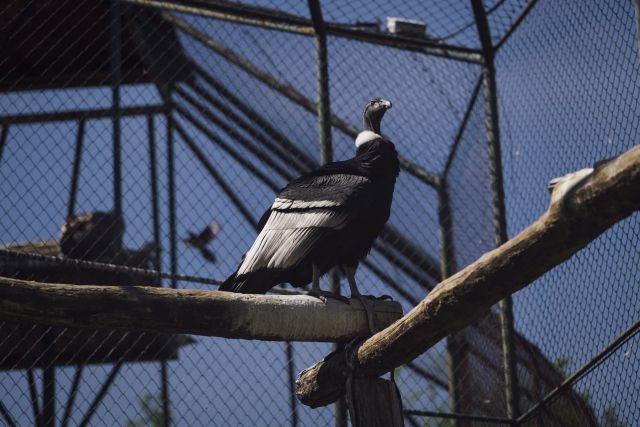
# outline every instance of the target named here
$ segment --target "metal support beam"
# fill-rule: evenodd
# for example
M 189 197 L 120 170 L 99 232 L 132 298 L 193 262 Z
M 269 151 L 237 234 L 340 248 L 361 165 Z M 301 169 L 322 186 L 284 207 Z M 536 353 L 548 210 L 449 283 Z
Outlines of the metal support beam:
M 194 79 L 187 83 L 193 92 L 197 94 L 206 101 L 208 105 L 216 109 L 224 118 L 232 122 L 246 133 L 263 147 L 269 150 L 269 154 L 261 152 L 260 148 L 256 148 L 261 154 L 271 160 L 271 154 L 274 154 L 276 158 L 286 159 L 286 164 L 288 168 L 292 168 L 298 175 L 306 172 L 311 169 L 300 163 L 300 157 L 290 150 L 285 149 L 278 139 L 273 140 L 266 136 L 245 119 L 238 114 L 223 102 L 210 94 L 204 86 Z M 279 172 L 282 176 L 294 177 L 287 168 L 283 172 Z M 230 127 L 224 122 L 225 127 Z M 243 141 L 248 141 L 244 137 Z
M 477 97 L 481 89 L 483 80 L 481 75 L 479 77 L 473 90 L 463 117 L 458 129 L 452 145 L 442 173 L 443 181 L 446 181 L 452 163 L 455 158 L 459 145 L 464 135 L 470 118 L 476 103 Z
M 154 119 L 153 115 L 147 115 L 148 148 L 151 200 L 151 211 L 152 223 L 153 239 L 155 247 L 154 256 L 154 269 L 160 271 L 161 269 L 161 238 L 160 215 L 158 181 L 158 170 L 156 151 L 156 145 Z
M 509 28 L 496 44 L 494 50 L 498 51 L 505 43 L 522 23 L 531 11 L 537 2 L 537 0 L 529 0 L 529 1 L 515 20 Z M 638 0 L 633 0 L 637 4 Z
M 637 48 L 638 54 L 640 54 L 640 0 L 633 0 L 636 30 Z M 1 156 L 1 151 L 0 154 Z
M 148 150 L 150 180 L 151 202 L 151 214 L 153 227 L 154 257 L 153 262 L 155 270 L 161 271 L 161 238 L 160 219 L 158 183 L 155 132 L 153 115 L 147 115 L 147 122 Z M 163 412 L 162 422 L 164 427 L 168 427 L 170 423 L 170 403 L 168 393 L 168 375 L 167 362 L 163 359 L 160 363 L 161 391 L 161 401 Z M 162 281 L 158 276 L 158 284 Z
M 298 422 L 297 400 L 295 394 L 295 379 L 296 381 L 294 358 L 293 344 L 288 340 L 285 344 L 285 352 L 287 371 L 287 377 L 289 384 L 289 404 L 291 420 L 291 427 L 298 427 L 299 420 Z
M 257 230 L 258 222 L 254 219 L 253 215 L 246 207 L 243 202 L 232 189 L 230 185 L 226 182 L 222 176 L 210 162 L 207 157 L 177 121 L 174 124 L 176 130 L 183 141 L 188 147 L 193 154 L 230 200 L 234 206 L 253 229 Z
M 84 119 L 78 122 L 78 126 L 72 170 L 70 189 L 67 210 L 67 218 L 70 218 L 74 215 L 77 197 L 77 191 L 79 179 L 84 137 L 85 121 Z
M 234 141 L 238 143 L 263 163 L 268 166 L 282 177 L 288 180 L 295 178 L 286 168 L 277 162 L 252 141 L 244 136 L 230 125 L 221 117 L 215 114 L 208 106 L 201 102 L 182 88 L 176 86 L 175 91 L 181 98 L 185 100 L 191 105 L 196 108 L 201 115 L 206 118 L 208 122 L 213 124 L 224 132 Z M 192 89 L 197 92 L 197 86 Z M 233 150 L 230 147 L 228 151 Z
M 83 365 L 76 366 L 74 375 L 69 393 L 65 407 L 60 427 L 67 427 L 70 420 L 71 413 L 72 411 L 82 375 L 84 367 Z
M 121 75 L 121 23 L 120 0 L 110 0 L 111 52 L 111 59 L 110 63 L 112 94 L 112 121 L 113 143 L 113 189 L 114 193 L 113 210 L 114 214 L 118 217 L 122 217 L 122 183 L 121 140 L 121 112 L 120 97 Z
M 103 109 L 79 110 L 55 112 L 21 114 L 0 116 L 0 123 L 5 127 L 12 124 L 22 124 L 39 123 L 63 121 L 76 121 L 92 119 L 109 118 L 113 117 L 113 108 Z M 148 106 L 122 107 L 120 111 L 121 117 L 165 113 L 167 108 L 163 105 L 146 105 Z
M 214 89 L 227 101 L 243 114 L 269 136 L 273 140 L 284 147 L 281 151 L 298 162 L 302 164 L 300 171 L 306 172 L 317 167 L 317 163 L 310 158 L 296 146 L 281 132 L 277 129 L 266 119 L 246 103 L 236 96 L 222 84 L 216 80 L 200 66 L 194 63 L 192 66 L 200 78 L 201 78 L 210 86 Z
M 55 339 L 55 335 L 50 328 L 44 333 L 43 342 L 45 348 L 42 356 L 44 365 L 42 379 L 43 392 L 42 407 L 42 416 L 43 426 L 48 427 L 55 427 L 56 421 L 55 413 L 56 405 L 55 369 L 54 360 L 53 347 Z
M 446 342 L 447 362 L 449 383 L 448 386 L 450 408 L 452 413 L 462 413 L 462 395 L 464 388 L 462 383 L 463 379 L 461 373 L 465 367 L 466 353 L 466 347 L 462 334 L 455 333 L 447 337 Z M 456 273 L 453 239 L 453 229 L 448 189 L 445 181 L 440 185 L 438 193 L 438 210 L 440 237 L 440 256 L 441 280 L 444 280 Z M 455 426 L 459 425 L 458 420 L 454 418 L 453 422 Z
M 550 392 L 541 400 L 530 408 L 521 416 L 515 421 L 518 425 L 530 418 L 542 407 L 551 401 L 559 394 L 570 389 L 572 385 L 593 369 L 603 362 L 624 344 L 635 336 L 640 332 L 640 318 L 621 334 L 611 341 L 596 355 L 581 367 L 577 369 L 574 373 L 567 377 L 563 382 Z
M 322 14 L 321 7 L 318 0 L 308 0 L 309 9 L 312 20 L 315 36 L 316 70 L 317 92 L 317 109 L 316 114 L 318 118 L 320 145 L 320 163 L 323 165 L 333 160 L 333 154 L 331 136 L 329 79 L 328 56 L 326 30 Z
M 162 427 L 169 427 L 171 418 L 170 405 L 169 395 L 168 390 L 168 366 L 167 361 L 163 360 L 160 363 L 161 385 L 161 401 L 163 417 L 162 418 Z
M 106 379 L 97 393 L 94 399 L 91 403 L 89 408 L 78 425 L 80 427 L 85 427 L 90 425 L 91 420 L 97 408 L 105 396 L 123 364 L 123 362 L 121 361 L 113 366 Z
M 494 57 L 495 59 L 495 50 L 491 41 L 491 35 L 485 10 L 481 0 L 470 0 L 476 22 L 484 58 L 484 63 L 482 67 L 482 74 L 485 102 L 485 125 L 489 159 L 489 169 L 491 180 L 493 216 L 496 246 L 500 246 L 508 240 L 504 196 L 498 112 L 498 104 Z M 520 413 L 514 342 L 514 325 L 512 303 L 511 297 L 509 296 L 499 302 L 504 371 L 505 394 L 507 417 L 511 419 L 517 418 Z
M 219 286 L 222 282 L 215 279 L 197 276 L 180 274 L 175 274 L 154 270 L 133 267 L 78 259 L 55 256 L 51 256 L 0 248 L 0 256 L 3 262 L 19 262 L 22 266 L 26 262 L 33 262 L 36 266 L 40 263 L 48 263 L 54 265 L 76 268 L 80 267 L 94 269 L 98 271 L 126 273 L 142 277 L 171 279 Z
M 231 145 L 227 143 L 193 116 L 189 111 L 177 104 L 173 107 L 179 115 L 190 123 L 201 132 L 213 143 L 217 145 L 246 170 L 253 174 L 257 178 L 273 191 L 276 192 L 281 188 L 278 184 L 264 173 L 255 167 L 255 166 L 239 153 L 234 150 Z
M 178 17 L 166 15 L 165 19 L 187 34 L 225 59 L 237 66 L 250 75 L 309 112 L 317 114 L 317 104 L 292 87 L 279 81 L 271 75 L 208 35 L 194 28 Z M 424 183 L 437 189 L 439 178 L 400 155 L 399 159 L 401 168 L 405 170 Z M 331 125 L 354 139 L 359 132 L 356 128 L 337 116 L 331 114 L 330 119 Z
M 6 423 L 7 427 L 17 427 L 17 423 L 11 415 L 4 403 L 0 401 L 0 414 Z
M 26 372 L 29 392 L 32 410 L 34 418 L 34 425 L 37 427 L 43 427 L 42 414 L 40 408 L 38 396 L 37 391 L 36 382 L 33 368 L 29 368 Z
M 158 8 L 165 10 L 202 16 L 258 27 L 310 36 L 314 35 L 313 22 L 303 17 L 283 12 L 275 9 L 229 2 L 220 0 L 125 0 L 131 3 Z M 438 39 L 423 37 L 408 37 L 395 35 L 380 31 L 374 32 L 360 29 L 353 25 L 336 23 L 326 23 L 326 29 L 327 35 L 408 51 L 472 63 L 480 63 L 482 59 L 479 50 L 462 46 L 448 45 Z
M 512 425 L 512 420 L 506 418 L 472 415 L 468 414 L 450 413 L 446 413 L 431 411 L 414 410 L 408 409 L 402 412 L 407 415 L 438 418 L 443 419 L 450 419 L 456 421 L 465 421 L 506 425 Z
M 10 124 L 2 122 L 2 129 L 0 132 L 0 163 L 1 163 L 4 150 L 8 137 L 9 125 Z
M 174 289 L 178 286 L 176 278 L 177 270 L 177 260 L 176 209 L 175 168 L 175 153 L 174 130 L 174 120 L 170 112 L 165 115 L 166 125 L 167 159 L 167 176 L 168 206 L 169 236 L 170 275 L 171 273 L 170 287 Z M 170 93 L 167 98 L 170 99 Z
M 316 113 L 318 120 L 320 165 L 325 165 L 333 160 L 333 154 L 331 128 L 330 97 L 329 84 L 329 73 L 326 28 L 323 18 L 321 6 L 318 0 L 308 0 L 308 5 L 313 27 L 315 46 L 316 78 Z M 343 396 L 334 403 L 334 418 L 336 427 L 346 427 L 348 414 L 345 400 Z M 327 275 L 329 290 L 335 294 L 340 296 L 340 283 L 336 268 L 332 268 Z M 344 346 L 340 344 L 334 344 L 334 350 L 340 350 Z
M 416 374 L 420 376 L 427 381 L 429 381 L 438 386 L 444 389 L 448 389 L 448 383 L 442 380 L 436 376 L 430 373 L 418 365 L 413 361 L 406 363 L 407 367 Z

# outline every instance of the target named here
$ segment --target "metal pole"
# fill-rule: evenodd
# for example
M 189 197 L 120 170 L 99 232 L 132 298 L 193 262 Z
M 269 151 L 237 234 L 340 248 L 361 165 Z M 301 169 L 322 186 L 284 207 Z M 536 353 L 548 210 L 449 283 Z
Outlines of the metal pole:
M 32 409 L 34 417 L 34 425 L 38 427 L 43 427 L 42 417 L 42 413 L 40 409 L 37 390 L 35 377 L 33 368 L 31 367 L 27 369 L 26 374 Z
M 302 17 L 286 13 L 275 9 L 252 5 L 243 5 L 238 2 L 210 2 L 178 0 L 171 1 L 149 0 L 126 0 L 127 2 L 183 14 L 189 14 L 264 28 L 270 28 L 278 31 L 291 32 L 305 36 L 314 36 L 313 23 Z M 332 36 L 408 51 L 471 63 L 478 63 L 482 60 L 480 52 L 476 49 L 463 46 L 449 45 L 440 40 L 428 37 L 408 37 L 354 28 L 352 24 L 326 23 L 326 32 Z
M 175 185 L 175 161 L 174 124 L 171 110 L 173 106 L 169 105 L 168 111 L 165 115 L 166 125 L 167 156 L 168 191 L 169 243 L 170 267 L 171 278 L 170 283 L 170 287 L 174 289 L 178 287 L 176 278 L 177 270 L 177 246 L 176 223 L 176 203 L 175 198 L 176 194 Z M 168 400 L 167 377 L 166 365 L 162 362 L 161 367 L 162 388 L 161 392 L 163 404 L 164 422 L 164 426 L 167 427 L 170 421 L 170 409 Z M 171 89 L 169 89 L 165 99 L 170 103 L 171 95 Z
M 155 247 L 154 269 L 161 270 L 161 247 L 160 243 L 161 239 L 158 188 L 158 177 L 157 168 L 156 147 L 154 125 L 154 119 L 153 115 L 147 115 L 148 149 L 150 172 L 150 182 L 153 231 L 153 236 Z
M 287 366 L 289 386 L 289 402 L 291 414 L 291 427 L 298 427 L 298 420 L 297 401 L 295 393 L 295 382 L 296 378 L 294 362 L 293 344 L 288 341 L 285 344 L 285 353 Z
M 287 159 L 287 164 L 288 168 L 293 168 L 297 174 L 301 174 L 313 167 L 313 165 L 308 168 L 300 162 L 301 158 L 295 154 L 295 150 L 287 150 L 284 146 L 283 141 L 270 139 L 256 128 L 247 120 L 244 119 L 221 100 L 213 96 L 195 79 L 187 83 L 192 89 L 196 93 L 207 101 L 209 105 L 213 107 L 227 119 L 228 119 L 262 145 L 268 149 L 279 158 Z M 223 129 L 230 126 L 224 123 L 224 126 L 219 126 Z M 286 171 L 290 178 L 292 178 L 291 172 Z
M 78 124 L 78 129 L 77 133 L 73 165 L 71 181 L 69 198 L 67 214 L 67 218 L 71 218 L 74 214 L 77 196 L 77 191 L 79 178 L 84 136 L 85 120 L 80 120 Z
M 279 81 L 266 72 L 260 69 L 249 61 L 209 36 L 188 25 L 186 22 L 174 16 L 165 16 L 165 19 L 190 36 L 235 65 L 239 67 L 252 76 L 289 99 L 306 110 L 317 115 L 318 104 L 309 99 L 292 87 Z M 421 167 L 413 163 L 400 155 L 399 158 L 401 168 L 428 185 L 435 188 L 438 178 Z M 330 124 L 347 135 L 353 138 L 357 137 L 358 131 L 356 128 L 337 116 L 332 116 L 330 119 Z
M 113 163 L 114 213 L 118 218 L 122 218 L 122 188 L 121 165 L 121 116 L 120 95 L 121 73 L 121 25 L 120 20 L 121 16 L 119 0 L 111 0 L 110 5 L 111 33 L 111 74 L 112 96 L 112 117 L 113 139 Z
M 483 49 L 484 63 L 482 67 L 482 73 L 485 101 L 485 126 L 488 146 L 489 164 L 491 179 L 493 214 L 496 246 L 500 246 L 508 240 L 507 235 L 506 214 L 504 202 L 504 195 L 502 169 L 497 97 L 494 56 L 496 51 L 492 45 L 489 27 L 485 11 L 481 0 L 470 0 L 478 29 L 480 41 Z M 507 417 L 514 420 L 520 415 L 514 341 L 514 326 L 512 302 L 511 297 L 507 297 L 499 303 L 501 326 L 501 334 L 504 368 L 505 394 Z
M 160 271 L 161 269 L 161 245 L 159 204 L 158 197 L 157 172 L 156 150 L 154 124 L 154 119 L 153 115 L 147 115 L 147 122 L 148 144 L 148 151 L 150 171 L 151 196 L 154 250 L 154 269 Z M 161 399 L 163 411 L 163 415 L 162 419 L 163 427 L 168 427 L 170 423 L 170 406 L 168 394 L 168 368 L 166 359 L 160 362 L 161 388 Z M 158 283 L 161 284 L 161 278 L 158 276 Z
M 62 420 L 60 426 L 63 427 L 67 427 L 70 420 L 71 413 L 73 409 L 74 404 L 77 393 L 82 376 L 84 365 L 80 364 L 75 367 L 75 371 L 70 390 L 68 395 L 67 400 L 63 414 Z
M 31 113 L 0 116 L 0 122 L 4 127 L 14 124 L 24 124 L 35 123 L 40 124 L 49 122 L 66 121 L 75 121 L 105 118 L 113 118 L 113 108 L 102 108 L 100 109 L 93 109 L 38 113 Z M 144 106 L 120 107 L 120 117 L 164 113 L 167 108 L 163 105 L 148 105 Z
M 0 162 L 2 161 L 2 157 L 5 145 L 8 137 L 9 125 L 10 124 L 3 124 L 2 129 L 0 132 Z
M 99 405 L 102 401 L 108 392 L 111 385 L 115 379 L 122 366 L 124 362 L 119 360 L 112 368 L 104 382 L 98 391 L 96 395 L 91 403 L 89 408 L 78 425 L 80 427 L 85 427 L 89 425 L 93 416 Z
M 222 190 L 234 206 L 240 213 L 245 220 L 257 231 L 258 227 L 258 223 L 253 217 L 252 213 L 244 204 L 240 197 L 234 192 L 232 188 L 224 179 L 204 153 L 182 127 L 177 120 L 174 125 L 176 131 L 183 141 L 203 167 Z
M 206 136 L 210 142 L 216 144 L 245 169 L 250 172 L 273 191 L 278 192 L 281 186 L 268 176 L 267 174 L 256 167 L 244 156 L 233 148 L 233 146 L 218 136 L 211 130 L 205 126 L 202 122 L 198 120 L 186 109 L 177 104 L 174 107 L 176 112 L 184 119 L 191 123 L 194 127 Z
M 55 427 L 56 419 L 55 415 L 56 403 L 55 371 L 54 358 L 54 352 L 55 335 L 53 331 L 49 328 L 45 333 L 43 337 L 43 343 L 45 347 L 42 358 L 43 366 L 43 374 L 42 381 L 43 389 L 42 412 L 42 425 L 46 427 Z
M 321 6 L 319 0 L 308 0 L 308 4 L 314 32 L 316 57 L 317 99 L 316 107 L 319 129 L 320 164 L 323 165 L 332 161 L 333 157 L 331 130 L 328 54 L 327 47 L 326 26 L 323 19 Z M 346 427 L 348 415 L 346 401 L 342 398 L 335 402 L 335 427 Z M 340 280 L 335 268 L 329 271 L 327 275 L 329 284 L 329 290 L 336 295 L 340 295 Z M 334 350 L 341 350 L 343 346 L 335 343 Z
M 599 352 L 591 359 L 562 381 L 558 386 L 548 393 L 545 397 L 528 409 L 526 413 L 519 417 L 516 421 L 519 425 L 531 417 L 542 407 L 551 401 L 559 394 L 571 388 L 571 385 L 575 383 L 609 357 L 623 345 L 640 332 L 640 318 L 623 332 L 611 341 Z
M 173 133 L 174 126 L 172 114 L 169 112 L 165 115 L 166 121 L 167 155 L 168 192 L 169 239 L 170 267 L 170 272 L 172 276 L 170 286 L 175 289 L 178 285 L 174 275 L 177 274 L 177 247 L 176 224 L 175 180 L 175 174 L 174 131 Z
M 640 53 L 640 0 L 633 0 L 635 16 L 636 31 L 636 35 L 638 47 L 638 53 Z
M 281 153 L 289 155 L 293 154 L 295 160 L 302 164 L 301 172 L 305 172 L 316 167 L 318 164 L 309 157 L 289 140 L 290 139 L 273 126 L 270 122 L 242 100 L 236 96 L 223 85 L 212 77 L 210 74 L 197 64 L 193 64 L 193 68 L 204 81 L 213 88 L 227 101 L 240 111 L 251 121 L 275 141 L 282 146 Z
M 4 419 L 8 427 L 17 427 L 17 425 L 15 421 L 4 404 L 4 403 L 0 401 L 0 413 Z
M 440 258 L 441 280 L 445 280 L 456 272 L 453 241 L 453 230 L 450 205 L 447 182 L 443 179 L 438 188 L 438 211 L 440 235 Z M 461 397 L 463 388 L 462 381 L 465 355 L 463 352 L 465 347 L 463 338 L 458 334 L 455 333 L 447 337 L 446 344 L 448 376 L 449 380 L 448 388 L 450 408 L 453 413 L 462 413 Z M 460 424 L 458 419 L 453 419 L 452 424 L 457 427 Z

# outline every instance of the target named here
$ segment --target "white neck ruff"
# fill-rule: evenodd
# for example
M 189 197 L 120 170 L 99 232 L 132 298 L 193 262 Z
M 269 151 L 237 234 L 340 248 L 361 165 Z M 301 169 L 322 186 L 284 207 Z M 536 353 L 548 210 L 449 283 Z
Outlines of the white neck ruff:
M 356 147 L 360 147 L 361 145 L 379 138 L 381 138 L 382 137 L 378 134 L 372 131 L 368 130 L 363 130 L 365 131 L 360 132 L 355 140 L 355 143 Z

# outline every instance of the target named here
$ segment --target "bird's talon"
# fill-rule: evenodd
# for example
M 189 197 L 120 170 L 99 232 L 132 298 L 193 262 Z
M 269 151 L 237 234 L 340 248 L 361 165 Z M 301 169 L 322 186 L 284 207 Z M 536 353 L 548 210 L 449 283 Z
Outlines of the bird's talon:
M 317 298 L 324 302 L 325 304 L 327 303 L 327 299 L 330 298 L 338 300 L 347 304 L 350 304 L 349 299 L 343 296 L 339 295 L 326 291 L 320 291 L 318 292 L 314 291 L 308 291 L 306 295 L 311 296 Z

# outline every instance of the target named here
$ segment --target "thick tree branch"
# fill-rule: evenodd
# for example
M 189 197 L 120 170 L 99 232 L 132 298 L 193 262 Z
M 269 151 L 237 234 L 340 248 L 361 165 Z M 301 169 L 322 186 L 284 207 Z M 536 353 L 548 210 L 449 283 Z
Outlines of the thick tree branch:
M 366 315 L 358 300 L 351 300 L 349 304 L 331 299 L 325 303 L 313 297 L 305 296 L 245 295 L 226 292 L 134 286 L 93 286 L 40 283 L 0 277 L 0 320 L 25 321 L 55 326 L 109 329 L 163 333 L 181 333 L 232 338 L 286 341 L 319 341 L 336 342 L 347 341 L 357 336 L 370 334 Z M 375 322 L 384 328 L 403 315 L 399 303 L 386 301 L 372 301 L 375 312 Z
M 487 253 L 463 270 L 439 284 L 423 301 L 401 319 L 354 348 L 350 355 L 354 374 L 360 376 L 378 376 L 417 357 L 446 336 L 465 327 L 488 311 L 490 307 L 508 295 L 526 286 L 543 274 L 570 257 L 610 227 L 640 208 L 640 145 L 616 158 L 599 164 L 594 171 L 584 170 L 553 181 L 552 204 L 541 217 L 518 235 L 493 251 Z M 345 354 L 336 354 L 302 372 L 297 381 L 297 396 L 301 402 L 312 407 L 326 405 L 336 400 L 343 393 L 345 369 Z

